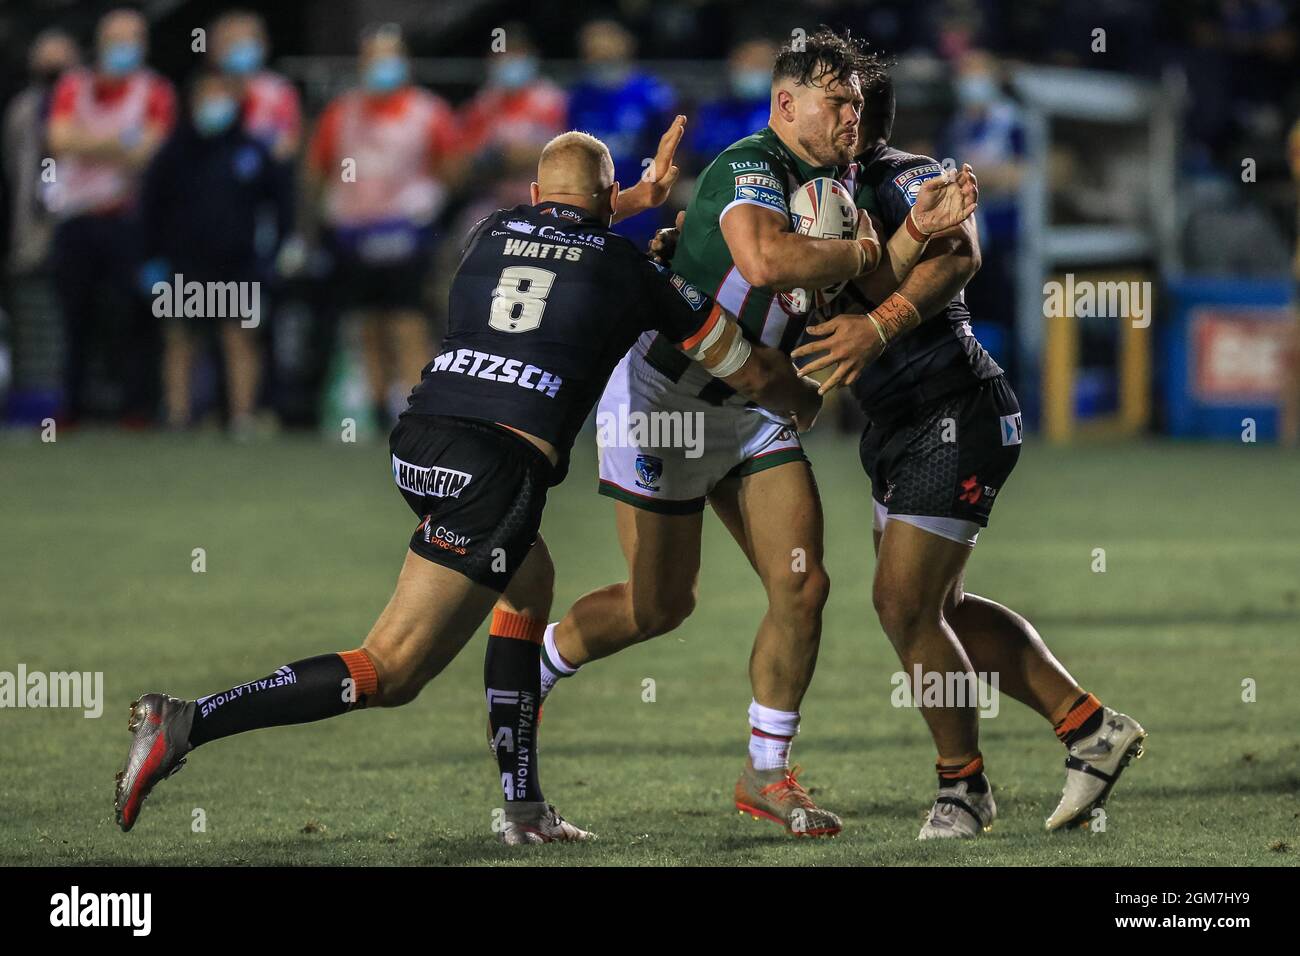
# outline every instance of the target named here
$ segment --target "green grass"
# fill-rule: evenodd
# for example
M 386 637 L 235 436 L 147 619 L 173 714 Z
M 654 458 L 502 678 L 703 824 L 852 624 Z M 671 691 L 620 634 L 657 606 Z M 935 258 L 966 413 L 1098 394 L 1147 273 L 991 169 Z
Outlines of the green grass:
M 194 754 L 184 773 L 158 787 L 134 833 L 120 834 L 112 822 L 112 779 L 126 748 L 126 705 L 145 689 L 196 697 L 266 673 L 293 659 L 358 645 L 389 595 L 413 520 L 391 485 L 382 445 L 336 445 L 303 438 L 236 447 L 215 438 L 78 434 L 49 445 L 10 436 L 0 439 L 0 669 L 104 671 L 106 708 L 98 721 L 69 710 L 0 710 L 0 864 L 970 864 L 989 865 L 1294 864 L 1300 851 L 1300 532 L 1300 458 L 1269 447 L 1154 444 L 1052 449 L 1031 441 L 972 560 L 967 586 L 1025 612 L 1084 686 L 1142 720 L 1151 733 L 1147 756 L 1132 767 L 1111 801 L 1106 833 L 1044 834 L 1041 825 L 1062 784 L 1062 752 L 1041 720 L 1009 700 L 980 729 L 1002 816 L 989 836 L 959 845 L 917 845 L 914 835 L 933 795 L 932 748 L 919 714 L 889 706 L 895 660 L 870 610 L 870 510 L 853 443 L 822 434 L 810 444 L 828 512 L 828 564 L 833 581 L 820 663 L 794 753 L 818 799 L 844 815 L 846 832 L 836 841 L 795 841 L 730 809 L 729 793 L 744 754 L 748 646 L 765 602 L 759 584 L 715 519 L 707 519 L 700 607 L 679 631 L 592 666 L 556 691 L 542 730 L 542 776 L 548 795 L 569 817 L 601 834 L 598 844 L 507 852 L 491 841 L 491 809 L 499 805 L 495 771 L 484 746 L 480 638 L 411 706 L 223 740 Z M 595 495 L 590 437 L 582 439 L 570 481 L 552 495 L 543 527 L 559 570 L 557 608 L 623 574 L 608 501 Z M 193 548 L 206 548 L 207 573 L 191 573 Z M 1258 702 L 1241 701 L 1242 679 L 1257 681 Z M 1107 572 L 1092 573 L 1093 548 L 1105 548 Z M 642 679 L 656 680 L 657 701 L 642 702 Z M 206 812 L 206 832 L 191 832 L 194 809 Z

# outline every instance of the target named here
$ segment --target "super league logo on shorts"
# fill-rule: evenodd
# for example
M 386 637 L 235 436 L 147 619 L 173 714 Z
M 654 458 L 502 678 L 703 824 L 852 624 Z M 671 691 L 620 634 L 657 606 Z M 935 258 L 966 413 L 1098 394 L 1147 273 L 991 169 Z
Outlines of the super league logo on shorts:
M 1002 444 L 1004 446 L 1022 444 L 1023 434 L 1022 416 L 1019 412 L 1012 415 L 1000 417 Z
M 637 486 L 653 491 L 659 491 L 658 482 L 663 472 L 663 462 L 661 458 L 654 456 L 642 454 L 638 454 L 635 462 L 635 466 L 638 477 L 636 481 Z

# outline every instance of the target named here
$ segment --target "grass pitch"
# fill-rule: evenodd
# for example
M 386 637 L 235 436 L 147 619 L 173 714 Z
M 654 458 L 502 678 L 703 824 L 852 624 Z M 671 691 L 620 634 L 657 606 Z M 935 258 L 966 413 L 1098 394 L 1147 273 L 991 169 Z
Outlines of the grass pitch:
M 411 706 L 221 740 L 196 752 L 183 772 L 157 788 L 133 833 L 121 834 L 112 821 L 113 777 L 125 752 L 128 702 L 147 689 L 192 697 L 266 674 L 284 662 L 357 646 L 390 593 L 414 521 L 391 484 L 383 444 L 346 445 L 302 438 L 238 447 L 215 438 L 78 433 L 48 445 L 13 436 L 0 437 L 0 671 L 104 671 L 105 707 L 99 720 L 72 710 L 0 709 L 0 864 L 647 864 L 1288 865 L 1300 854 L 1300 457 L 1267 446 L 1152 444 L 1053 449 L 1031 438 L 970 564 L 967 587 L 1025 612 L 1082 685 L 1144 722 L 1152 737 L 1111 798 L 1105 833 L 1046 834 L 1041 827 L 1063 783 L 1062 751 L 1042 720 L 1008 699 L 980 730 L 1001 817 L 989 836 L 960 844 L 917 844 L 914 836 L 933 797 L 932 748 L 919 714 L 889 704 L 896 661 L 870 610 L 870 507 L 854 443 L 819 434 L 809 444 L 826 505 L 831 591 L 820 662 L 793 754 L 817 798 L 844 816 L 846 829 L 836 841 L 787 839 L 776 826 L 739 817 L 729 802 L 746 743 L 747 651 L 765 602 L 757 580 L 716 519 L 707 519 L 700 606 L 681 630 L 589 667 L 554 693 L 541 732 L 543 784 L 562 812 L 600 835 L 597 844 L 508 851 L 492 842 L 491 811 L 501 803 L 483 732 L 482 636 Z M 570 480 L 552 494 L 543 529 L 558 566 L 558 611 L 582 593 L 624 575 L 608 500 L 596 496 L 591 436 L 581 439 Z M 206 573 L 191 571 L 194 548 L 205 549 Z M 1093 572 L 1095 548 L 1105 549 L 1106 572 Z M 1257 700 L 1243 702 L 1245 679 L 1255 681 Z M 642 700 L 645 679 L 654 679 L 654 702 Z

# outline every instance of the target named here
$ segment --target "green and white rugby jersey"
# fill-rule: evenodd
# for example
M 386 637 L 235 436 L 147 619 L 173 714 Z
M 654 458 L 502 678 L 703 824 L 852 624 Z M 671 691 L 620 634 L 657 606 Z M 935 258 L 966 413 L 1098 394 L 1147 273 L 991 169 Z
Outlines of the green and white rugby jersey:
M 765 288 L 751 286 L 740 274 L 721 231 L 721 218 L 732 208 L 746 203 L 775 210 L 789 219 L 789 195 L 802 184 L 822 176 L 839 177 L 847 170 L 837 167 L 813 167 L 797 158 L 768 126 L 728 147 L 701 173 L 686 213 L 685 225 L 672 262 L 672 270 L 700 289 L 713 295 L 716 301 L 736 316 L 747 339 L 791 352 L 802 335 L 807 315 L 794 313 L 789 297 Z M 728 387 L 717 381 L 658 333 L 646 333 L 636 346 L 647 362 L 688 392 L 699 394 L 703 388 L 712 400 L 740 401 Z

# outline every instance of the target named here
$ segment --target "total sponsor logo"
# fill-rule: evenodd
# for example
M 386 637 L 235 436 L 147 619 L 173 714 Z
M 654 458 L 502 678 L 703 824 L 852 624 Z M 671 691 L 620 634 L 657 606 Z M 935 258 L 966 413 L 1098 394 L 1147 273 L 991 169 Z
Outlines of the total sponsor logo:
M 461 348 L 437 355 L 430 368 L 430 372 L 441 372 L 465 375 L 504 384 L 513 384 L 526 390 L 537 391 L 554 398 L 563 384 L 562 377 L 531 364 L 497 355 L 467 348 Z
M 730 169 L 737 172 L 744 171 L 754 171 L 761 170 L 771 172 L 771 165 L 766 161 L 759 161 L 752 160 L 748 161 L 731 162 L 728 164 Z
M 443 525 L 433 526 L 431 515 L 426 515 L 417 530 L 421 533 L 425 543 L 447 550 L 462 556 L 466 555 L 472 539 L 467 535 L 463 535 Z

